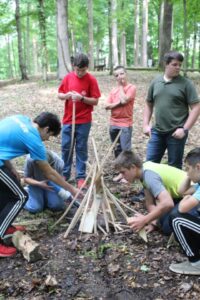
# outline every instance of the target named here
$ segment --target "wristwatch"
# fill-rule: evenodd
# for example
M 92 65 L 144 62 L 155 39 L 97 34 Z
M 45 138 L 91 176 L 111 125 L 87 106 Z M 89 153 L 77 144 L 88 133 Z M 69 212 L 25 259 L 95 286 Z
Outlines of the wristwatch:
M 189 133 L 188 132 L 189 130 L 185 128 L 183 126 L 179 127 L 177 127 L 183 129 L 185 135 Z
M 82 102 L 84 102 L 84 96 L 81 96 L 83 97 L 79 100 Z

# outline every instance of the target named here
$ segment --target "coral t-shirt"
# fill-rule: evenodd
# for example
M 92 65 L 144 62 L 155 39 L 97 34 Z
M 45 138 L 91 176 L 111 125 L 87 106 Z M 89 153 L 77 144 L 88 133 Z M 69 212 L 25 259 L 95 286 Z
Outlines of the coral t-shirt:
M 133 109 L 136 92 L 136 88 L 135 86 L 131 84 L 127 84 L 124 88 L 124 92 L 126 96 L 130 98 L 130 100 L 127 104 L 112 109 L 111 112 L 110 125 L 124 127 L 128 127 L 132 126 L 133 122 Z M 119 101 L 120 95 L 120 87 L 115 87 L 108 96 L 107 103 L 114 103 Z
M 65 76 L 65 77 L 62 81 L 60 86 L 58 90 L 59 93 L 66 93 L 71 91 L 75 91 L 83 96 L 94 98 L 98 99 L 101 96 L 97 81 L 94 76 L 93 76 L 89 73 L 85 73 L 87 74 L 80 78 L 75 74 L 75 72 L 72 72 Z M 81 124 L 91 122 L 92 118 L 93 105 L 89 105 L 84 103 L 80 101 L 76 101 L 78 102 L 75 102 L 76 108 L 76 112 L 75 123 L 77 124 Z M 65 106 L 63 120 L 63 124 L 71 124 L 72 122 L 72 99 L 70 99 L 65 101 Z

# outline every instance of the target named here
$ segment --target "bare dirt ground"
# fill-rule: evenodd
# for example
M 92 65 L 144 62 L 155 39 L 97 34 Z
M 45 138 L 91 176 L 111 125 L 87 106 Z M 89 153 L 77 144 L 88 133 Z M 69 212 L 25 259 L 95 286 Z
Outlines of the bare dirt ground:
M 45 300 L 50 299 L 97 299 L 144 300 L 187 299 L 196 300 L 200 299 L 200 277 L 193 276 L 176 275 L 169 271 L 168 266 L 173 261 L 180 261 L 185 259 L 177 246 L 166 249 L 168 238 L 157 232 L 150 234 L 146 245 L 131 229 L 117 235 L 113 232 L 104 237 L 100 232 L 98 236 L 92 235 L 80 234 L 76 228 L 70 233 L 67 239 L 63 238 L 73 212 L 68 216 L 52 231 L 51 226 L 58 218 L 60 214 L 47 211 L 37 215 L 32 215 L 22 211 L 18 217 L 18 222 L 27 223 L 27 231 L 35 241 L 40 242 L 40 249 L 43 259 L 33 263 L 28 263 L 19 252 L 15 257 L 0 259 L 0 300 L 7 299 Z M 0 94 L 0 101 L 1 107 L 0 118 L 13 114 L 23 113 L 32 117 L 45 110 L 55 112 L 62 118 L 63 104 L 57 98 L 57 88 L 60 83 L 55 80 L 44 84 L 38 81 L 34 82 L 20 83 L 1 87 Z M 104 109 L 104 102 L 110 90 L 115 84 L 113 78 L 104 73 L 96 73 L 102 94 L 100 102 L 93 114 L 93 124 L 91 136 L 95 138 L 100 159 L 104 156 L 110 144 L 108 132 L 108 122 L 109 114 Z M 134 113 L 133 148 L 144 160 L 147 140 L 142 133 L 142 116 L 145 96 L 150 81 L 157 73 L 137 72 L 129 72 L 130 81 L 137 86 L 137 94 Z M 110 190 L 127 204 L 139 211 L 144 211 L 143 203 L 131 203 L 131 196 L 140 189 L 140 185 L 136 184 L 130 187 L 122 184 L 114 184 L 112 180 L 114 173 L 112 165 L 113 158 L 111 155 L 106 164 L 104 170 L 105 181 Z M 185 153 L 199 145 L 197 141 L 199 136 L 199 121 L 191 131 L 186 148 Z M 47 147 L 60 153 L 60 136 L 47 143 Z M 56 286 L 49 286 L 44 283 L 49 274 L 57 280 Z M 23 170 L 24 158 L 19 158 L 16 162 L 18 170 Z M 200 93 L 199 75 L 191 75 Z M 94 158 L 93 150 L 90 141 L 90 162 Z M 36 223 L 31 225 L 29 221 Z

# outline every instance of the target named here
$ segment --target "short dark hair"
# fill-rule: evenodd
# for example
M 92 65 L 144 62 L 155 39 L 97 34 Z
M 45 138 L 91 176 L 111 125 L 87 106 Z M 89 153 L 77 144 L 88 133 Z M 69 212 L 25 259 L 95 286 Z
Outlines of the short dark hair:
M 139 156 L 135 153 L 131 151 L 125 150 L 127 151 L 122 151 L 119 155 L 115 160 L 114 163 L 115 169 L 120 170 L 121 168 L 125 168 L 129 169 L 134 165 L 139 168 L 143 167 L 142 166 L 142 161 Z
M 124 66 L 120 65 L 116 66 L 113 70 L 114 71 L 118 71 L 116 70 L 123 69 L 126 73 L 126 70 Z
M 198 163 L 200 163 L 200 147 L 196 147 L 198 148 L 195 148 L 188 153 L 185 158 L 185 162 L 189 164 L 188 165 L 194 166 Z
M 80 68 L 88 67 L 89 65 L 89 60 L 87 56 L 88 55 L 86 55 L 82 53 L 78 54 L 74 57 L 73 66 Z
M 166 53 L 165 54 L 163 59 L 166 65 L 168 65 L 171 61 L 175 59 L 176 60 L 180 61 L 178 62 L 183 62 L 184 58 L 182 54 L 176 51 L 170 51 Z
M 53 135 L 56 136 L 60 133 L 61 129 L 61 123 L 57 115 L 49 112 L 43 112 L 34 118 L 36 119 L 32 120 L 34 121 L 34 123 L 38 124 L 38 125 L 40 128 L 49 127 L 49 132 L 53 132 Z

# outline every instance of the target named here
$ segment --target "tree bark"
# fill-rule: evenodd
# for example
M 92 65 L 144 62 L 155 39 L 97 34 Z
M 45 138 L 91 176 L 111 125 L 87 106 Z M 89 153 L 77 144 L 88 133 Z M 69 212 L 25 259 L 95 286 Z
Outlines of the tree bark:
M 11 55 L 10 39 L 9 35 L 5 36 L 7 37 L 6 41 L 7 45 L 8 65 L 8 78 L 13 78 L 13 69 Z
M 147 67 L 147 44 L 148 26 L 148 0 L 143 0 L 142 7 L 143 5 L 142 16 L 142 49 L 142 54 L 141 63 L 143 67 Z
M 22 44 L 21 24 L 20 23 L 20 9 L 19 0 L 15 0 L 16 8 L 15 12 L 16 26 L 17 33 L 18 39 L 18 48 L 19 64 L 21 75 L 21 80 L 28 80 L 28 77 L 26 71 L 26 65 L 24 63 L 23 53 Z
M 171 47 L 172 37 L 172 18 L 173 6 L 170 0 L 163 0 L 161 7 L 160 23 L 159 40 L 159 67 L 162 68 L 163 66 L 163 58 L 165 53 L 169 51 L 170 51 Z
M 30 19 L 29 15 L 30 11 L 30 2 L 28 2 L 27 5 L 26 27 L 26 50 L 25 48 L 26 54 L 26 58 L 28 74 L 30 75 L 31 71 L 31 65 L 30 52 L 31 54 L 30 49 Z
M 116 16 L 117 6 L 117 1 L 115 0 L 111 0 L 111 13 L 112 17 L 111 21 L 112 27 L 112 47 L 113 61 L 113 65 L 114 67 L 118 65 L 119 63 L 118 54 L 118 50 L 117 33 L 118 29 L 117 28 L 117 20 Z
M 135 20 L 134 37 L 134 66 L 136 66 L 136 68 L 139 64 L 139 0 L 135 0 Z
M 188 75 L 187 74 L 188 59 L 187 42 L 187 13 L 186 0 L 183 0 L 183 4 L 184 18 L 184 25 L 183 23 L 184 31 L 183 37 L 184 47 L 184 60 L 183 67 L 184 71 L 182 72 L 184 72 L 184 76 Z
M 89 64 L 90 70 L 94 70 L 94 44 L 93 27 L 93 0 L 88 0 L 88 25 L 89 41 Z
M 22 251 L 22 253 L 25 259 L 29 262 L 34 262 L 42 258 L 41 254 L 39 252 L 39 244 L 32 240 L 30 236 L 21 232 L 22 231 L 17 231 L 13 234 L 12 239 L 12 241 L 14 245 L 18 250 Z
M 62 80 L 66 73 L 70 72 L 72 69 L 69 51 L 69 45 L 68 24 L 68 0 L 57 0 L 57 38 L 58 58 L 58 78 Z
M 38 8 L 39 24 L 40 30 L 41 48 L 41 54 L 42 70 L 43 80 L 46 81 L 48 80 L 47 74 L 48 64 L 47 44 L 46 39 L 46 21 L 44 9 L 44 0 L 38 0 Z
M 123 31 L 121 35 L 121 49 L 120 54 L 121 52 L 120 60 L 120 64 L 124 66 L 125 68 L 127 64 L 126 51 L 126 33 Z
M 112 16 L 111 9 L 112 11 L 111 4 L 111 0 L 108 0 L 108 21 L 109 37 L 109 63 L 110 75 L 114 74 L 113 73 L 113 56 L 112 39 L 112 26 L 111 22 Z

